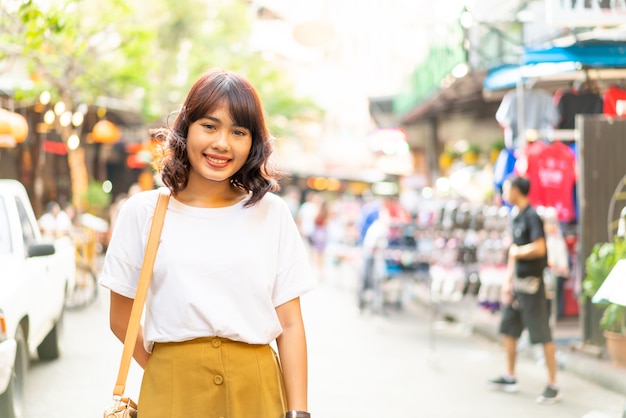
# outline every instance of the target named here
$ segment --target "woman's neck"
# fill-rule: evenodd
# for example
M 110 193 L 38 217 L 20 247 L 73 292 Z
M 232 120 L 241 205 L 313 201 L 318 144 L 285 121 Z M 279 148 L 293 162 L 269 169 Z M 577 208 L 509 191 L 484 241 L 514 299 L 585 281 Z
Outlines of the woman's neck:
M 209 188 L 207 184 L 200 185 L 190 182 L 184 189 L 176 194 L 175 197 L 178 201 L 190 206 L 210 208 L 226 207 L 236 204 L 247 196 L 246 192 L 234 186 L 229 182 L 219 183 L 213 183 Z

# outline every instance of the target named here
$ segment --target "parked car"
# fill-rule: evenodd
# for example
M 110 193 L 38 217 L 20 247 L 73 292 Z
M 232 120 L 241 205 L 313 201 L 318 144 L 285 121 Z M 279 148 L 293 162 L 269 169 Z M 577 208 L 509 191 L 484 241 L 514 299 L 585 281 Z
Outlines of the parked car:
M 20 418 L 23 413 L 23 398 L 24 386 L 29 360 L 37 355 L 42 360 L 52 360 L 59 357 L 61 350 L 61 330 L 66 294 L 73 286 L 75 278 L 75 250 L 69 237 L 51 242 L 42 238 L 29 198 L 23 185 L 16 180 L 0 180 L 0 263 L 2 270 L 0 277 L 0 359 L 0 418 Z

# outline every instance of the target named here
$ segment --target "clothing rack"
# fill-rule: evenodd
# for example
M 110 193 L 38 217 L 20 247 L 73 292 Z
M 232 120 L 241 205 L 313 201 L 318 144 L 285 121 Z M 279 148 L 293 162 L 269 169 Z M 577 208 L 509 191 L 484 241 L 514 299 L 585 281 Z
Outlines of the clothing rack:
M 524 132 L 526 133 L 525 138 L 528 142 L 535 140 L 544 140 L 553 141 L 557 140 L 564 141 L 579 141 L 579 133 L 577 129 L 556 129 L 540 130 L 528 129 Z

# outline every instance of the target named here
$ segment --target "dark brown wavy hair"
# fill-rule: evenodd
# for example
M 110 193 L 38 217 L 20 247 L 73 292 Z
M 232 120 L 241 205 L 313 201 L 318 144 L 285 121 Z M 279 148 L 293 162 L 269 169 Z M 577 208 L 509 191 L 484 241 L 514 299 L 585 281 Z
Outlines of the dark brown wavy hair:
M 227 104 L 230 115 L 235 124 L 250 130 L 252 138 L 252 144 L 247 160 L 240 170 L 233 175 L 230 180 L 233 185 L 252 194 L 245 205 L 251 206 L 257 203 L 267 192 L 279 190 L 278 179 L 282 174 L 275 168 L 270 167 L 268 160 L 272 152 L 271 137 L 265 122 L 263 107 L 257 92 L 251 83 L 238 74 L 217 69 L 213 69 L 203 73 L 191 88 L 180 110 L 171 126 L 151 131 L 152 137 L 165 143 L 164 154 L 157 165 L 161 173 L 163 182 L 175 195 L 187 186 L 190 166 L 186 145 L 189 126 L 194 122 L 210 113 L 222 105 Z

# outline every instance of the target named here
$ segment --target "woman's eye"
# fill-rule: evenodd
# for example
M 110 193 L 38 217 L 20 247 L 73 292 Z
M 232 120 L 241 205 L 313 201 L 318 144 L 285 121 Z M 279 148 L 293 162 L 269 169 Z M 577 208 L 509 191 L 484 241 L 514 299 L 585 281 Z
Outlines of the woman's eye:
M 246 134 L 246 132 L 240 130 L 236 130 L 235 132 L 234 130 L 234 134 L 238 136 L 245 136 Z
M 207 129 L 213 129 L 215 128 L 214 125 L 208 124 L 203 124 L 202 126 Z

